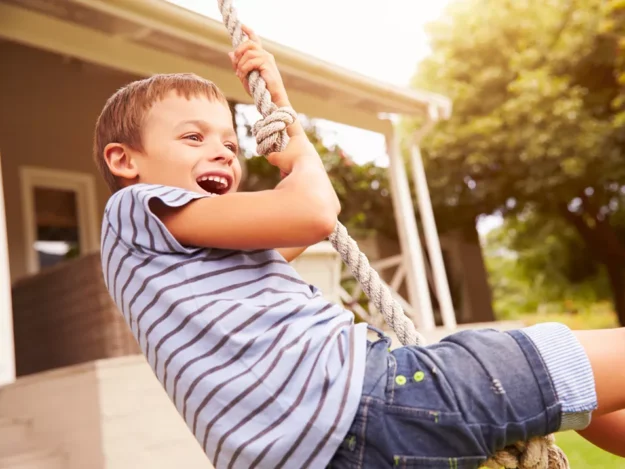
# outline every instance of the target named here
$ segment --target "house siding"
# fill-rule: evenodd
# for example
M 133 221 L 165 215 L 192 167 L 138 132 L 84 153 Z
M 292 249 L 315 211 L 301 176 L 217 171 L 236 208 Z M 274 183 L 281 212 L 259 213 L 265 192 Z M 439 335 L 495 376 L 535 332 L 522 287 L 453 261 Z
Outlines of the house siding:
M 26 267 L 22 205 L 19 172 L 20 166 L 35 166 L 45 168 L 83 172 L 96 175 L 97 217 L 100 218 L 109 194 L 106 185 L 102 182 L 92 159 L 92 139 L 96 120 L 107 98 L 117 89 L 136 77 L 82 63 L 53 54 L 14 43 L 0 41 L 0 62 L 9 73 L 0 74 L 0 151 L 2 155 L 4 193 L 5 198 L 11 282 L 26 276 Z

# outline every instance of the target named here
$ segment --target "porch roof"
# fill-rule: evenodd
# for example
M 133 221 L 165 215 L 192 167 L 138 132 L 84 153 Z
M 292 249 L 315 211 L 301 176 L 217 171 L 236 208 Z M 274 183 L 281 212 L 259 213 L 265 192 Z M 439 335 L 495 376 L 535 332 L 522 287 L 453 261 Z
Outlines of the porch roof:
M 144 76 L 155 73 L 181 71 L 194 72 L 213 80 L 230 99 L 247 103 L 251 101 L 232 72 L 227 53 L 232 46 L 225 27 L 220 22 L 162 0 L 0 0 L 0 37 L 101 65 Z M 390 124 L 379 116 L 384 113 L 410 115 L 418 115 L 433 105 L 440 117 L 447 118 L 451 111 L 451 101 L 440 95 L 386 84 L 323 61 L 263 38 L 264 46 L 276 57 L 293 104 L 296 110 L 311 117 L 323 118 L 375 131 L 388 132 Z

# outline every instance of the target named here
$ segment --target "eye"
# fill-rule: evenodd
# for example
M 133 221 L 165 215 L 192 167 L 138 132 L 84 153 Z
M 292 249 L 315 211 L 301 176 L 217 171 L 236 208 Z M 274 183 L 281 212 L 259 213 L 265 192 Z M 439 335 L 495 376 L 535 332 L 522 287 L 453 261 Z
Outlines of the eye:
M 234 153 L 237 153 L 238 148 L 237 145 L 229 142 L 224 145 L 228 148 L 228 149 Z
M 201 135 L 197 133 L 192 133 L 194 134 L 189 134 L 184 136 L 183 138 L 186 139 L 194 141 L 201 142 L 202 141 L 202 137 Z

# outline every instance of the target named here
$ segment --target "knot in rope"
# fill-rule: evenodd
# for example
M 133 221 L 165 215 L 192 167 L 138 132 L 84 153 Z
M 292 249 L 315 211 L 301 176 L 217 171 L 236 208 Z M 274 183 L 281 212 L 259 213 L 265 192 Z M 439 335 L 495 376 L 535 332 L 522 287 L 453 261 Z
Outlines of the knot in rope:
M 261 156 L 269 153 L 282 151 L 288 141 L 286 127 L 294 122 L 298 115 L 290 108 L 279 108 L 271 101 L 271 95 L 267 89 L 265 81 L 257 70 L 253 70 L 248 76 L 249 88 L 257 109 L 263 118 L 253 126 L 253 130 L 257 143 L 257 151 Z M 232 44 L 235 48 L 248 39 L 243 32 L 236 10 L 232 4 L 232 0 L 218 0 L 218 5 L 226 28 L 232 40 Z
M 496 469 L 569 469 L 569 463 L 565 453 L 555 444 L 555 438 L 552 434 L 545 437 L 539 437 L 533 438 L 526 442 L 518 442 L 511 446 L 499 451 L 483 464 L 485 467 Z
M 296 120 L 297 116 L 296 112 L 291 107 L 282 107 L 274 109 L 267 117 L 261 119 L 255 123 L 252 130 L 257 142 L 257 151 L 259 155 L 267 155 L 272 152 L 279 151 L 286 146 L 287 140 L 286 128 Z

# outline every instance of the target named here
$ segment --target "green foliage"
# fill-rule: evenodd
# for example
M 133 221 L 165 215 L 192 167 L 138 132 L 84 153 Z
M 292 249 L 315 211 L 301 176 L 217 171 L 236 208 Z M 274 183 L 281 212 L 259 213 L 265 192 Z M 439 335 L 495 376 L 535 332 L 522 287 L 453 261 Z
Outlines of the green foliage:
M 549 217 L 529 209 L 517 216 L 509 217 L 502 226 L 489 233 L 484 239 L 484 256 L 493 292 L 494 308 L 498 317 L 509 319 L 536 312 L 545 314 L 562 312 L 579 313 L 589 312 L 610 298 L 610 289 L 603 266 L 585 253 L 583 241 L 575 229 L 561 218 Z
M 377 166 L 373 163 L 355 164 L 338 145 L 325 146 L 313 122 L 303 121 L 309 138 L 320 155 L 340 201 L 342 209 L 339 219 L 352 233 L 374 231 L 392 238 L 397 237 L 392 201 L 386 168 Z M 280 181 L 279 171 L 260 157 L 246 157 L 245 161 L 247 176 L 242 189 L 248 191 L 266 190 L 275 187 Z
M 617 112 L 614 119 L 615 127 L 619 128 L 625 125 L 625 90 L 623 85 L 625 85 L 625 1 L 621 0 L 610 0 L 604 2 L 602 11 L 604 15 L 604 20 L 602 25 L 604 34 L 612 37 L 616 44 L 617 55 L 616 70 L 616 75 L 620 88 L 619 93 L 614 99 L 612 103 Z
M 523 1 L 469 0 L 452 4 L 445 20 L 430 26 L 433 55 L 422 63 L 414 81 L 415 85 L 444 93 L 453 99 L 455 109 L 451 120 L 439 126 L 424 143 L 424 151 L 428 158 L 428 175 L 438 204 L 465 207 L 474 214 L 521 209 L 526 201 L 550 202 L 554 207 L 563 200 L 569 201 L 585 188 L 600 183 L 613 171 L 623 174 L 621 150 L 614 147 L 613 127 L 603 116 L 616 87 L 610 82 L 610 96 L 605 96 L 582 83 L 592 69 L 592 84 L 604 79 L 597 57 L 606 54 L 609 46 L 600 40 L 600 0 L 529 0 Z
M 583 438 L 574 431 L 567 431 L 556 434 L 556 444 L 566 453 L 571 468 L 578 468 L 583 469 L 590 468 L 613 469 L 622 469 L 625 465 L 622 458 L 616 456 L 602 450 Z
M 433 54 L 420 64 L 413 85 L 442 93 L 452 98 L 455 110 L 450 120 L 439 125 L 422 143 L 433 202 L 440 220 L 468 221 L 481 214 L 499 213 L 511 219 L 499 233 L 499 248 L 505 247 L 517 257 L 490 257 L 490 267 L 500 275 L 494 281 L 500 303 L 506 301 L 506 308 L 531 310 L 551 299 L 604 297 L 606 281 L 601 269 L 607 271 L 617 310 L 625 322 L 625 300 L 623 272 L 625 261 L 625 135 L 618 125 L 614 104 L 619 98 L 622 86 L 617 79 L 619 41 L 615 34 L 606 32 L 606 12 L 603 0 L 465 0 L 451 3 L 443 18 L 428 27 Z

